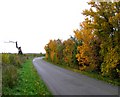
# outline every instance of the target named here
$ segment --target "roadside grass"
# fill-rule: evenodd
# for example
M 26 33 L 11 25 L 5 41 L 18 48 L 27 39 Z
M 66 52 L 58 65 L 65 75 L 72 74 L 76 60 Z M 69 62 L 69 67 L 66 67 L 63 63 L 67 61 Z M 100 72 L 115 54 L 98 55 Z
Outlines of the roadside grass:
M 26 61 L 18 71 L 18 77 L 19 75 L 18 80 L 18 81 L 17 85 L 12 88 L 4 88 L 4 95 L 33 95 L 38 96 L 36 95 L 41 96 L 50 95 L 52 96 L 51 92 L 49 91 L 47 87 L 44 83 L 42 79 L 40 78 L 37 72 L 32 63 L 32 59 L 30 59 Z
M 77 69 L 66 66 L 68 65 L 60 64 L 56 64 L 50 61 L 45 58 L 42 60 L 44 60 L 48 62 L 54 64 L 52 65 L 56 65 L 62 68 L 75 72 L 88 76 L 92 78 L 94 78 L 98 80 L 101 80 L 108 83 L 109 84 L 111 84 L 116 86 L 120 86 L 120 78 L 116 79 L 111 79 L 108 77 L 102 76 L 102 75 L 95 72 L 83 71 L 81 71 Z

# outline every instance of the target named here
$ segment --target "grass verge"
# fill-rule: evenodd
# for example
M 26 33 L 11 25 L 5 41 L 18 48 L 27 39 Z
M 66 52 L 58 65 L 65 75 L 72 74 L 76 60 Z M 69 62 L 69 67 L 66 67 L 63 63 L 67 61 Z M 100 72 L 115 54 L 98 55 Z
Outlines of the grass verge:
M 4 88 L 4 95 L 37 95 L 39 96 L 52 95 L 50 91 L 48 89 L 42 80 L 37 73 L 37 72 L 34 67 L 32 63 L 32 59 L 27 60 L 24 64 L 23 64 L 21 69 L 18 70 L 19 74 L 18 81 L 17 85 L 11 89 L 12 88 Z
M 88 76 L 92 78 L 94 78 L 98 80 L 101 80 L 108 83 L 109 84 L 115 85 L 116 86 L 120 86 L 120 78 L 116 79 L 110 79 L 109 77 L 105 77 L 100 74 L 99 74 L 95 72 L 81 71 L 80 70 L 69 67 L 67 65 L 63 65 L 52 63 L 54 62 L 48 61 L 48 60 L 44 58 L 43 60 L 47 61 L 48 62 L 54 64 L 52 65 L 56 65 L 62 68 L 75 72 Z

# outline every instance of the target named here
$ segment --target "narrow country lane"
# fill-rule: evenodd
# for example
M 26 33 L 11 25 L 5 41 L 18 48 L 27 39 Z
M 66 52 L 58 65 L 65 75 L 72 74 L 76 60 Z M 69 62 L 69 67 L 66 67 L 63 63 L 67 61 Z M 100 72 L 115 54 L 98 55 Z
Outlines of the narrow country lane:
M 41 59 L 44 57 L 38 57 L 40 58 L 35 58 L 33 61 L 33 63 L 35 67 L 37 70 L 37 71 L 44 81 L 53 94 L 54 95 L 118 95 L 118 88 L 117 86 L 113 86 L 106 83 L 105 82 L 94 79 L 81 74 L 76 73 L 68 70 L 66 70 L 57 66 L 51 64 Z M 113 96 L 111 97 L 115 97 L 117 96 Z

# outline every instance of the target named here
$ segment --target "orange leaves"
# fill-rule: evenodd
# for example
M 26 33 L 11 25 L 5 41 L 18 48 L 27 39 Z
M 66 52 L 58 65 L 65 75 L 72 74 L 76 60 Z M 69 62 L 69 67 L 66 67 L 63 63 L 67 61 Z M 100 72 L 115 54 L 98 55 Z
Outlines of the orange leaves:
M 82 26 L 81 30 L 78 30 L 74 31 L 75 35 L 75 36 L 78 40 L 82 40 L 84 43 L 89 44 L 91 39 L 92 41 L 94 37 L 95 36 L 93 32 L 93 28 L 91 28 L 90 24 L 90 20 L 86 19 L 87 20 L 81 23 L 81 28 Z
M 45 46 L 46 54 L 46 58 L 52 61 L 53 62 L 58 63 L 58 60 L 61 58 L 62 54 L 62 50 L 61 52 L 62 48 L 62 43 L 60 39 L 56 40 L 50 40 L 48 44 Z
M 94 40 L 95 36 L 93 32 L 93 28 L 90 27 L 90 22 L 92 22 L 88 19 L 85 20 L 85 21 L 81 23 L 81 28 L 82 26 L 81 30 L 78 30 L 74 31 L 75 35 L 76 38 L 80 41 L 82 41 L 82 45 L 78 46 L 77 48 L 78 52 L 76 56 L 76 57 L 78 61 L 80 65 L 81 63 L 81 67 L 79 67 L 83 69 L 84 67 L 84 70 L 89 66 L 91 61 L 90 58 L 91 56 L 92 58 L 91 53 L 92 51 L 93 53 L 91 44 L 95 39 Z
M 116 76 L 120 71 L 120 70 L 118 66 L 120 63 L 120 47 L 119 49 L 120 43 L 120 12 L 119 10 L 120 6 L 120 2 L 113 3 L 97 2 L 91 2 L 88 4 L 92 7 L 88 10 L 83 11 L 83 15 L 87 16 L 86 17 L 86 18 L 80 25 L 80 29 L 78 29 L 75 31 L 74 32 L 75 35 L 67 40 L 66 40 L 63 42 L 61 42 L 57 40 L 50 40 L 50 41 L 45 47 L 46 52 L 46 56 L 49 60 L 49 57 L 52 61 L 57 60 L 57 62 L 64 63 L 65 63 L 65 65 L 75 64 L 74 66 L 77 64 L 79 64 L 80 68 L 80 70 L 91 70 L 89 71 L 95 70 L 95 71 L 103 73 L 104 75 L 108 75 L 113 76 L 112 73 L 114 72 Z M 111 50 L 109 49 L 110 47 L 111 49 Z
M 74 30 L 75 36 L 78 40 L 83 40 L 82 32 L 81 34 L 79 30 L 76 30 L 75 32 Z
M 74 49 L 74 44 L 73 40 L 69 39 L 63 42 L 64 46 L 63 54 L 64 58 L 64 61 L 69 64 L 73 63 L 72 62 L 72 53 Z
M 67 39 L 69 40 L 65 40 L 64 42 L 61 42 L 61 40 L 50 40 L 50 42 L 45 46 L 46 54 L 46 58 L 51 60 L 53 62 L 58 63 L 63 60 L 64 60 L 64 62 L 70 65 L 71 63 L 72 65 L 73 58 L 73 54 L 74 46 L 75 42 L 71 39 Z

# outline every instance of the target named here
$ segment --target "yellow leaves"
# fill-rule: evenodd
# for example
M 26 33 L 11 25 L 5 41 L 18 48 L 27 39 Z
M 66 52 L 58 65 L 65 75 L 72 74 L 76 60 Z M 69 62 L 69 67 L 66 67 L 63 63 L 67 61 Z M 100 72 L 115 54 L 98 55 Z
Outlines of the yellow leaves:
M 81 23 L 80 24 L 80 29 L 75 30 L 74 33 L 75 34 L 73 40 L 72 39 L 72 38 L 67 40 L 62 43 L 63 47 L 61 50 L 59 54 L 57 51 L 58 47 L 58 42 L 55 40 L 51 40 L 45 48 L 46 50 L 46 57 L 49 57 L 50 55 L 51 60 L 54 60 L 55 56 L 56 58 L 60 55 L 63 57 L 60 57 L 62 61 L 63 63 L 63 61 L 70 64 L 75 62 L 80 64 L 80 69 L 83 70 L 97 70 L 103 74 L 108 74 L 114 69 L 118 68 L 118 66 L 120 63 L 120 48 L 119 50 L 120 42 L 120 34 L 118 33 L 120 28 L 119 29 L 120 19 L 120 14 L 119 7 L 120 7 L 119 3 L 107 3 L 103 2 L 99 3 L 94 2 L 90 2 L 91 8 L 88 10 L 83 11 L 83 15 L 87 16 L 86 17 L 86 19 Z M 114 37 L 109 37 L 112 36 Z M 117 50 L 116 48 L 117 46 Z M 77 58 L 77 62 L 76 60 Z
M 76 30 L 75 32 L 74 30 L 75 36 L 78 40 L 82 40 L 82 33 L 79 32 L 81 31 Z
M 80 54 L 76 54 L 76 57 L 79 62 L 80 62 L 81 56 L 80 58 Z
M 45 54 L 46 59 L 48 59 L 48 53 Z
M 53 51 L 51 51 L 50 55 L 52 62 L 54 60 L 54 56 L 55 52 Z
M 10 61 L 9 58 L 9 54 L 5 53 L 3 54 L 2 55 L 2 62 L 8 65 L 9 65 Z
M 56 40 L 50 40 L 49 44 L 49 48 L 50 48 L 54 51 L 56 51 L 56 47 L 57 45 Z
M 115 27 L 119 27 L 120 16 L 120 12 L 118 13 L 116 13 L 116 15 L 109 18 L 109 23 Z
M 63 42 L 64 46 L 63 54 L 64 58 L 64 61 L 69 64 L 73 63 L 72 62 L 72 53 L 74 49 L 74 44 L 73 40 L 69 39 Z
M 85 43 L 89 44 L 91 41 L 92 39 L 93 41 L 95 34 L 94 36 L 93 29 L 91 28 L 89 28 L 89 23 L 88 25 L 89 22 L 87 21 L 89 20 L 85 21 L 82 23 L 81 24 L 82 29 L 80 30 L 78 30 L 74 31 L 75 35 L 75 37 L 79 40 L 81 40 Z
M 114 48 L 110 47 L 109 46 L 108 51 L 104 57 L 104 61 L 103 61 L 101 70 L 102 70 L 103 75 L 111 75 L 112 74 L 112 70 L 114 70 L 119 64 L 119 59 L 120 61 L 119 56 L 119 55 L 117 51 L 119 49 L 116 47 Z M 117 71 L 118 70 L 114 71 L 117 72 Z
M 58 42 L 57 40 L 50 40 L 48 44 L 45 46 L 46 54 L 46 58 L 50 58 L 51 61 L 55 61 L 54 58 L 58 56 L 54 56 L 57 54 L 57 50 Z
M 92 29 L 90 23 L 91 25 L 91 19 L 90 21 L 87 17 L 86 20 L 83 22 L 81 24 L 82 29 L 80 30 L 78 30 L 74 31 L 75 35 L 76 38 L 80 41 L 82 41 L 82 45 L 81 45 L 77 47 L 78 52 L 76 56 L 76 57 L 79 63 L 79 64 L 83 65 L 80 67 L 85 70 L 86 68 L 87 70 L 89 66 L 90 68 L 89 64 L 90 66 L 91 58 L 89 57 L 93 57 L 91 55 L 92 51 L 93 53 L 91 43 L 95 40 L 95 36 L 93 31 L 93 27 Z M 90 67 L 94 67 L 96 66 L 92 66 Z

